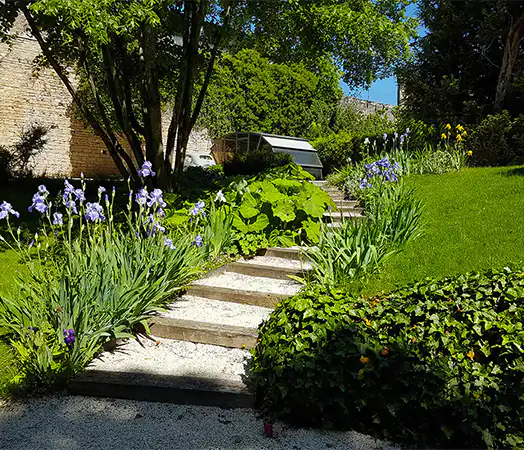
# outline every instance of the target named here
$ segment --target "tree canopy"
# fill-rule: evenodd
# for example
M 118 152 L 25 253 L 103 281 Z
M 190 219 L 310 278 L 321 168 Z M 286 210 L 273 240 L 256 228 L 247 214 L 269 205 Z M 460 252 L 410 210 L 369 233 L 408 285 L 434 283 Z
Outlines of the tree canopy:
M 269 0 L 259 1 L 227 0 L 8 0 L 0 6 L 0 35 L 7 35 L 17 14 L 23 14 L 41 47 L 45 62 L 54 69 L 71 94 L 76 105 L 95 132 L 102 138 L 121 173 L 139 182 L 138 169 L 147 158 L 159 174 L 158 183 L 168 188 L 174 165 L 176 174 L 181 172 L 189 135 L 199 116 L 216 60 L 223 50 L 234 53 L 244 48 L 256 48 L 273 61 L 299 62 L 320 74 L 327 59 L 343 70 L 343 79 L 352 86 L 365 86 L 377 77 L 387 75 L 408 53 L 408 43 L 415 27 L 414 21 L 405 16 L 405 7 L 411 0 Z M 167 107 L 171 118 L 167 131 L 162 129 L 162 114 Z M 80 84 L 73 83 L 73 74 Z
M 415 46 L 414 59 L 402 68 L 399 75 L 405 96 L 403 104 L 408 113 L 428 122 L 460 121 L 470 123 L 477 122 L 486 115 L 506 108 L 516 115 L 524 111 L 522 100 L 524 99 L 523 78 L 524 59 L 521 53 L 521 44 L 524 37 L 524 3 L 513 0 L 465 0 L 460 2 L 449 0 L 419 0 L 420 17 L 428 30 L 428 34 L 417 40 Z
M 264 132 L 291 136 L 308 137 L 314 129 L 327 129 L 342 95 L 342 91 L 339 85 L 339 71 L 327 60 L 322 71 L 315 73 L 308 70 L 300 63 L 285 64 L 273 63 L 268 59 L 261 56 L 256 50 L 244 49 L 234 55 L 226 54 L 218 63 L 211 81 L 198 125 L 208 130 L 212 139 L 236 131 Z

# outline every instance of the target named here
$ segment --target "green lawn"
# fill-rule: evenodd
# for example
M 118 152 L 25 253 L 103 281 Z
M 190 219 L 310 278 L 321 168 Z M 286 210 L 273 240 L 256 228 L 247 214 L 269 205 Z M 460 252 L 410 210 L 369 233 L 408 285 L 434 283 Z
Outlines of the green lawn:
M 406 179 L 407 185 L 416 188 L 417 195 L 425 204 L 423 222 L 425 235 L 405 248 L 404 252 L 389 260 L 378 275 L 373 277 L 363 289 L 367 293 L 390 290 L 396 285 L 420 280 L 426 277 L 441 277 L 507 265 L 524 261 L 524 167 L 507 167 L 503 168 L 470 168 L 455 174 L 411 176 Z

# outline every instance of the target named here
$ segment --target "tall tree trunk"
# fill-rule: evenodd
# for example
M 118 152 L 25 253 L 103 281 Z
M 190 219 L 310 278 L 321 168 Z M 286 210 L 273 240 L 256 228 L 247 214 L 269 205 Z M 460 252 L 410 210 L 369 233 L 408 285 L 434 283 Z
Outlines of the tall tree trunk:
M 87 106 L 83 104 L 76 90 L 62 68 L 49 49 L 34 19 L 25 5 L 21 5 L 21 10 L 27 21 L 33 35 L 37 41 L 44 55 L 70 94 L 74 102 L 95 133 L 102 139 L 121 175 L 126 179 L 133 174 L 134 167 L 126 161 L 127 169 L 123 162 L 125 159 L 122 153 L 123 150 L 116 139 L 111 138 L 96 119 Z
M 502 110 L 507 94 L 508 88 L 512 78 L 515 65 L 517 60 L 521 42 L 524 36 L 524 14 L 522 14 L 514 24 L 510 28 L 506 37 L 505 42 L 502 62 L 497 83 L 494 107 L 494 112 L 497 113 Z
M 155 60 L 156 46 L 156 38 L 155 31 L 150 24 L 145 23 L 142 29 L 142 37 L 140 63 L 143 78 L 142 93 L 142 98 L 144 113 L 144 125 L 146 140 L 146 159 L 152 163 L 157 172 L 157 183 L 163 190 L 170 190 L 170 185 L 169 181 L 170 175 L 170 168 L 164 165 L 164 152 L 162 130 L 162 117 L 160 91 Z

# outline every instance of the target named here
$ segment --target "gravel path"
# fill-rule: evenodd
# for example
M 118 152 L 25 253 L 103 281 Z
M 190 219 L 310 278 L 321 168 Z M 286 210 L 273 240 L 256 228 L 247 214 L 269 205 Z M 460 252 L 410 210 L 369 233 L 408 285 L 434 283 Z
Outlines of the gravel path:
M 0 407 L 0 449 L 5 450 L 180 450 L 318 450 L 326 449 L 339 450 L 392 450 L 396 448 L 354 432 L 339 432 L 303 429 L 291 429 L 278 424 L 274 426 L 275 437 L 270 439 L 263 436 L 263 422 L 257 419 L 252 411 L 239 409 L 231 410 L 209 407 L 182 406 L 162 403 L 154 403 L 60 395 L 21 402 L 11 403 Z
M 239 261 L 248 264 L 255 264 L 267 266 L 289 268 L 300 270 L 307 270 L 311 269 L 311 265 L 309 262 L 305 261 L 275 257 L 260 256 L 255 258 L 247 259 L 243 259 Z
M 205 379 L 213 379 L 237 382 L 241 383 L 246 371 L 245 363 L 250 359 L 250 353 L 246 350 L 167 339 L 152 337 L 152 340 L 144 338 L 139 340 L 129 339 L 122 345 L 112 352 L 105 352 L 88 366 L 88 370 L 101 370 L 105 372 L 140 373 L 146 373 L 155 376 L 182 376 Z
M 268 308 L 229 302 L 208 299 L 187 295 L 185 295 L 171 304 L 168 311 L 162 313 L 161 316 L 165 317 L 229 325 L 257 328 L 260 323 L 268 318 L 272 310 Z
M 200 285 L 224 287 L 235 289 L 253 291 L 274 294 L 295 294 L 301 289 L 302 285 L 294 281 L 288 280 L 280 280 L 261 277 L 250 276 L 232 272 L 227 272 L 202 279 L 193 282 L 194 285 Z

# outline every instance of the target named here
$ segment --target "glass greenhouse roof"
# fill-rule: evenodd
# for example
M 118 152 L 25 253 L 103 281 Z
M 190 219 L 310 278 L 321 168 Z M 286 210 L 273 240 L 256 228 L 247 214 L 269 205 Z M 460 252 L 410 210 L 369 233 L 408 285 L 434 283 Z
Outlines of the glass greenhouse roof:
M 274 135 L 265 133 L 243 132 L 237 132 L 225 136 L 220 139 L 228 149 L 235 151 L 235 149 L 249 152 L 256 150 L 265 145 L 270 147 L 274 153 L 286 153 L 292 156 L 296 164 L 306 168 L 312 168 L 321 170 L 323 166 L 318 156 L 317 152 L 307 140 L 293 137 Z

